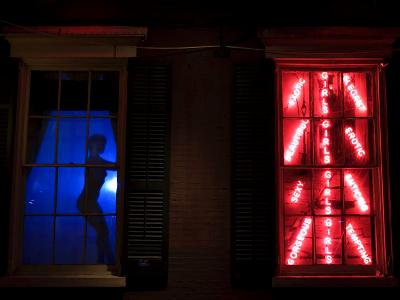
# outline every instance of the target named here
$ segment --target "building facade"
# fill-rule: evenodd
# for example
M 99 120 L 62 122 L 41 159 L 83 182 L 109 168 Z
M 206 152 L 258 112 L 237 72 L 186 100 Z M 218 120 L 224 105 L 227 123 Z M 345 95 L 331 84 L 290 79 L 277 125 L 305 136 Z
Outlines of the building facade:
M 399 274 L 397 160 L 396 129 L 399 68 L 397 42 L 400 32 L 398 27 L 326 26 L 288 27 L 267 25 L 193 26 L 185 28 L 145 23 L 84 25 L 77 21 L 66 25 L 61 13 L 59 22 L 3 23 L 1 51 L 0 125 L 1 167 L 4 175 L 1 227 L 1 287 L 110 287 L 103 295 L 137 299 L 260 299 L 270 296 L 270 287 L 369 286 L 397 287 Z M 119 11 L 117 21 L 125 19 Z

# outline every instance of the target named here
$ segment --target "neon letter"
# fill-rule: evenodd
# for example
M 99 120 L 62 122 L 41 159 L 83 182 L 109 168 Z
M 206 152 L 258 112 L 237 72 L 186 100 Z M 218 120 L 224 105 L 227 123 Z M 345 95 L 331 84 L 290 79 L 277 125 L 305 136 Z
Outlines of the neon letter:
M 308 217 L 307 217 L 305 218 L 304 218 L 302 226 L 297 236 L 295 241 L 294 246 L 292 246 L 291 252 L 287 261 L 288 265 L 291 265 L 295 264 L 295 260 L 298 258 L 298 254 L 300 251 L 304 240 L 307 235 L 311 225 L 312 219 Z
M 361 111 L 366 111 L 367 108 L 366 107 L 361 98 L 358 94 L 358 92 L 354 85 L 355 84 L 350 84 L 351 80 L 349 75 L 345 74 L 344 76 L 343 74 L 343 81 L 354 102 L 356 107 Z
M 350 188 L 353 193 L 353 197 L 356 199 L 357 203 L 362 211 L 364 212 L 368 211 L 369 208 L 367 204 L 366 205 L 366 201 L 362 195 L 358 186 L 350 173 L 347 173 L 344 178 L 347 184 Z
M 303 135 L 309 121 L 310 120 L 302 120 L 300 125 L 299 126 L 296 130 L 295 134 L 293 135 L 292 140 L 288 148 L 285 152 L 284 159 L 285 161 L 290 162 L 295 153 L 296 149 L 299 144 L 299 141 L 300 139 Z
M 303 87 L 306 81 L 302 78 L 300 78 L 298 82 L 295 85 L 291 95 L 289 96 L 288 105 L 290 107 L 294 106 L 297 101 L 299 96 L 300 96 L 302 87 Z
M 349 223 L 346 227 L 347 233 L 351 238 L 351 239 L 357 248 L 358 251 L 360 255 L 360 257 L 363 261 L 365 265 L 367 265 L 371 264 L 372 260 L 368 253 L 367 252 L 363 244 L 355 232 L 355 231 L 351 223 Z

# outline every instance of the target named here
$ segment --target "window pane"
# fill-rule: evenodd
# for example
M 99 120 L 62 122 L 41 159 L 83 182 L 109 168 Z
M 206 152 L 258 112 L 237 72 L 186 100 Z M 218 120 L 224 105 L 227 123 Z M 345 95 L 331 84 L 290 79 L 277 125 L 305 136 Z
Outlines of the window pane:
M 343 129 L 345 156 L 346 164 L 353 165 L 366 165 L 374 162 L 375 153 L 374 151 L 373 124 L 373 120 L 363 119 L 349 119 L 344 122 L 344 129 Z
M 111 112 L 111 114 L 116 115 L 118 109 L 119 87 L 119 72 L 92 72 L 91 78 L 92 80 L 91 87 L 90 113 L 92 116 L 94 112 L 99 112 L 101 116 L 106 112 Z M 106 116 L 109 114 L 105 114 Z
M 344 112 L 345 116 L 351 117 L 355 117 L 372 116 L 373 110 L 372 80 L 372 74 L 364 72 L 349 72 L 343 74 L 344 102 Z
M 282 101 L 283 115 L 286 117 L 306 117 L 310 116 L 309 83 L 309 72 L 282 72 Z
M 28 214 L 41 214 L 48 213 L 50 214 L 54 212 L 54 203 L 55 181 L 55 168 L 41 167 L 35 167 L 30 169 L 27 174 L 25 190 L 25 213 Z
M 312 247 L 312 229 L 313 225 L 312 218 L 313 217 L 308 216 L 304 217 L 286 217 L 285 220 L 285 264 L 290 265 L 303 265 L 312 264 L 313 260 Z
M 24 229 L 23 252 L 23 264 L 49 264 L 52 262 L 53 236 L 53 217 L 43 216 L 26 216 L 24 219 Z
M 32 71 L 31 74 L 30 100 L 29 107 L 29 115 L 50 115 L 52 111 L 57 111 L 58 93 L 58 72 L 54 72 Z
M 314 116 L 321 117 L 338 117 L 342 116 L 342 100 L 339 93 L 340 74 L 336 72 L 328 72 L 325 71 L 321 72 L 312 72 L 313 82 L 314 110 Z
M 83 203 L 84 195 L 85 168 L 58 168 L 58 180 L 57 203 L 57 213 L 72 213 L 76 214 L 80 213 L 78 207 L 80 202 Z
M 311 128 L 310 124 L 312 122 L 308 119 L 283 119 L 283 132 L 284 154 L 284 161 L 285 165 L 299 165 L 301 164 L 306 165 L 311 163 L 310 129 Z
M 371 231 L 370 216 L 355 216 L 351 217 L 346 217 L 346 243 L 345 247 L 346 261 L 347 264 L 358 265 L 368 265 L 372 264 L 374 260 L 372 251 L 371 250 Z
M 104 168 L 87 168 L 87 176 L 86 189 L 87 197 L 86 208 L 88 212 L 93 213 L 115 213 L 116 207 L 117 174 L 117 172 L 115 171 L 108 170 Z
M 115 260 L 115 246 L 116 224 L 116 216 L 94 216 L 87 218 L 88 222 L 87 229 L 87 248 L 86 263 L 95 264 L 114 264 Z
M 374 215 L 375 201 L 383 201 L 375 190 L 380 169 L 376 164 L 379 158 L 375 136 L 378 125 L 373 117 L 375 101 L 375 73 L 370 70 L 362 69 L 340 72 L 331 68 L 343 68 L 346 65 L 317 64 L 300 70 L 297 63 L 290 65 L 286 62 L 280 65 L 280 90 L 277 94 L 280 98 L 279 140 L 282 157 L 279 161 L 281 186 L 279 212 L 284 214 L 279 219 L 281 224 L 279 244 L 280 248 L 279 260 L 284 266 L 280 269 L 281 275 L 297 275 L 302 276 L 306 274 L 338 274 L 339 270 L 354 272 L 354 268 L 341 268 L 347 265 L 371 265 L 375 263 L 374 255 L 375 245 L 385 248 L 382 244 L 384 238 L 378 236 L 375 242 L 374 225 L 381 215 Z M 360 275 L 368 272 L 369 268 L 358 268 Z M 302 265 L 304 266 L 290 269 L 289 265 Z
M 311 170 L 284 170 L 284 183 L 285 211 L 287 215 L 311 215 Z
M 88 152 L 88 163 L 94 164 L 97 163 L 105 164 L 108 163 L 115 163 L 117 150 L 116 143 L 116 131 L 115 133 L 116 126 L 116 122 L 114 119 L 104 118 L 96 118 L 94 119 L 90 119 L 89 129 Z
M 118 176 L 117 171 L 107 170 L 107 175 L 100 191 L 100 194 L 98 198 L 98 203 L 101 209 L 104 213 L 115 213 L 116 211 L 116 195 L 118 184 Z
M 84 217 L 66 217 L 56 217 L 56 229 L 55 262 L 57 264 L 78 264 L 82 263 L 84 239 L 85 221 Z
M 344 198 L 345 202 L 346 214 L 371 214 L 371 201 L 373 181 L 372 182 L 371 170 L 365 169 L 345 169 L 343 174 L 344 178 Z
M 49 119 L 29 118 L 27 144 L 26 159 L 27 163 L 54 163 L 55 153 L 56 130 L 56 126 L 57 120 L 53 118 Z
M 85 163 L 85 155 L 87 124 L 87 120 L 82 118 L 64 118 L 59 120 L 59 130 L 58 153 L 58 163 Z
M 78 111 L 85 116 L 87 111 L 88 98 L 88 72 L 61 72 L 61 88 L 60 111 Z
M 321 170 L 314 170 L 313 184 L 314 188 L 314 213 L 317 215 L 334 215 L 341 214 L 342 210 L 340 174 L 341 174 L 340 170 L 336 169 L 323 169 Z
M 334 264 L 342 264 L 342 246 L 341 221 L 341 217 L 315 217 L 315 223 L 316 245 L 316 260 L 317 264 L 323 264 L 327 265 Z
M 323 119 L 316 119 L 314 122 L 314 135 L 315 157 L 315 161 L 316 165 L 338 165 L 343 164 L 344 160 L 343 145 L 343 137 L 342 124 L 341 120 Z

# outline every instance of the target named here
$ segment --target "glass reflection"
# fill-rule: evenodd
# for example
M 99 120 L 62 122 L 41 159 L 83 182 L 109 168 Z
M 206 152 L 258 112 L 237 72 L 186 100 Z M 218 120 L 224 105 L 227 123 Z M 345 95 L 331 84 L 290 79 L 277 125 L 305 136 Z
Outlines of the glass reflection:
M 28 174 L 27 179 L 25 194 L 25 214 L 33 214 L 38 213 L 42 214 L 46 213 L 50 214 L 53 213 L 54 203 L 55 175 L 56 173 L 55 168 L 41 167 L 35 167 L 31 168 Z

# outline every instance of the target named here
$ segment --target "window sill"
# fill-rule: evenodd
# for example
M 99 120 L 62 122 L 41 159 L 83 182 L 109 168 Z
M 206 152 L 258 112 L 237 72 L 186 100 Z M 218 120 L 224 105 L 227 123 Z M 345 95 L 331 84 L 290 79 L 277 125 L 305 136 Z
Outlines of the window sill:
M 0 278 L 0 287 L 126 287 L 126 278 L 117 276 L 109 275 L 78 275 L 40 276 L 36 276 L 19 275 L 15 276 L 8 276 Z
M 276 277 L 272 279 L 272 287 L 399 287 L 399 282 L 397 278 L 391 277 L 381 278 L 373 276 L 309 276 L 305 277 L 295 276 L 288 277 Z

